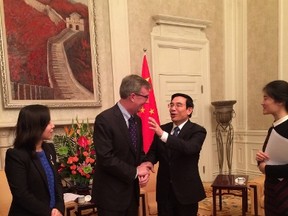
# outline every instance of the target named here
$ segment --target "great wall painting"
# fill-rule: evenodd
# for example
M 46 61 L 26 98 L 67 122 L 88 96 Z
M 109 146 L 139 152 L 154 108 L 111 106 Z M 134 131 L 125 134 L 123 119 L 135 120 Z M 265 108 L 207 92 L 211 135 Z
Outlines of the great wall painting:
M 5 20 L 9 67 L 10 88 L 12 100 L 62 100 L 60 101 L 78 100 L 82 101 L 95 99 L 95 83 L 92 64 L 97 59 L 92 59 L 91 51 L 87 1 L 81 1 L 87 4 L 78 3 L 68 0 L 59 1 L 53 0 L 3 0 Z M 18 6 L 13 7 L 13 3 Z M 11 18 L 12 13 L 14 17 Z

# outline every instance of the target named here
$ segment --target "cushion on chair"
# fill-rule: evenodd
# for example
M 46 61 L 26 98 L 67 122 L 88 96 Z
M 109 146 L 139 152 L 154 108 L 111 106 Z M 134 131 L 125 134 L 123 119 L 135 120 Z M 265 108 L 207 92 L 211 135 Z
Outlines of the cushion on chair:
M 264 194 L 261 198 L 260 203 L 260 207 L 264 209 Z
M 249 180 L 248 184 L 251 186 L 256 186 L 257 194 L 258 213 L 258 215 L 264 215 L 264 187 L 265 175 L 262 175 L 253 179 Z M 254 212 L 254 204 L 253 199 L 254 201 L 254 194 L 252 190 L 250 194 L 251 204 L 251 212 Z
M 143 188 L 142 189 L 142 194 L 143 192 L 145 193 L 146 211 L 146 215 L 149 216 L 154 215 L 158 215 L 157 205 L 156 198 L 156 178 L 158 170 L 158 164 L 157 162 L 154 166 L 154 169 L 155 173 L 150 172 L 152 173 L 150 175 L 148 184 Z

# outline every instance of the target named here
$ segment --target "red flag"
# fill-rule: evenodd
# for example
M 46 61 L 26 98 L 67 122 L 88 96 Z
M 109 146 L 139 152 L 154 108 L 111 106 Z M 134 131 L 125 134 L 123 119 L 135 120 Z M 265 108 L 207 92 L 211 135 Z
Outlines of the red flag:
M 151 87 L 149 94 L 149 101 L 145 104 L 142 107 L 138 113 L 138 114 L 142 120 L 142 124 L 143 142 L 143 148 L 145 153 L 147 153 L 153 140 L 154 135 L 154 131 L 150 130 L 149 128 L 148 121 L 148 117 L 153 117 L 157 122 L 159 125 L 159 119 L 155 98 L 152 83 L 152 79 L 151 79 L 148 65 L 146 57 L 146 53 L 143 58 L 142 69 L 142 77 L 148 81 L 150 83 Z

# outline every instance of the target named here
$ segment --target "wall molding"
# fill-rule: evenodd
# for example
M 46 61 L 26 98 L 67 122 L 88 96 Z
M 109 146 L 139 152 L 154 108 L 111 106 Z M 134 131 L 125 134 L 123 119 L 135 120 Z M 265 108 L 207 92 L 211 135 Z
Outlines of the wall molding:
M 257 161 L 256 163 L 255 157 L 257 152 L 262 149 L 263 144 L 267 134 L 267 130 L 250 130 L 246 131 L 238 131 L 234 134 L 236 134 L 234 142 L 235 146 L 234 153 L 236 154 L 234 155 L 235 171 L 237 173 L 245 173 L 252 176 L 256 176 L 261 174 L 257 166 Z
M 238 129 L 245 130 L 247 127 L 247 62 L 247 0 L 225 0 L 224 3 L 224 18 L 225 56 L 224 60 L 225 80 L 225 100 L 238 100 L 234 107 L 236 114 L 235 123 L 232 124 Z
M 279 51 L 279 67 L 278 78 L 281 79 L 288 81 L 288 72 L 287 74 L 288 68 L 288 64 L 287 60 L 288 58 L 288 12 L 287 14 L 288 6 L 288 1 L 286 0 L 279 0 L 279 45 L 278 43 Z
M 112 61 L 113 87 L 114 93 L 114 102 L 116 103 L 119 99 L 119 90 L 123 77 L 130 74 L 131 69 L 130 60 L 129 29 L 128 16 L 128 11 L 127 0 L 109 0 L 109 7 L 110 25 L 111 39 Z
M 252 177 L 258 176 L 262 173 L 258 170 L 257 164 L 255 158 L 256 152 L 262 149 L 263 144 L 267 134 L 267 130 L 249 130 L 247 131 L 241 130 L 239 131 L 234 131 L 233 154 L 232 173 L 242 174 L 246 174 Z M 219 174 L 217 154 L 217 150 L 216 137 L 215 132 L 213 132 L 212 137 L 213 142 L 212 143 L 213 149 L 213 153 L 212 160 L 216 162 L 213 167 L 213 176 Z M 224 161 L 223 172 L 228 174 L 228 169 L 226 161 Z

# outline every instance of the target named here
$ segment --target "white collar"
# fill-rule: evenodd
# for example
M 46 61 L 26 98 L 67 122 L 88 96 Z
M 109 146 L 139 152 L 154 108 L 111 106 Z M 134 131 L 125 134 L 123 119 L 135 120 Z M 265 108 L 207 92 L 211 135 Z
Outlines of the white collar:
M 279 125 L 285 121 L 288 120 L 288 115 L 287 115 L 283 117 L 274 122 L 273 123 L 274 128 L 275 127 Z
M 178 126 L 179 129 L 181 130 L 188 120 L 188 118 L 186 121 L 179 125 Z M 177 125 L 173 123 L 173 125 L 172 132 L 176 126 L 177 128 Z

